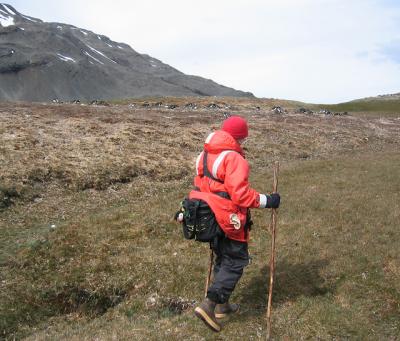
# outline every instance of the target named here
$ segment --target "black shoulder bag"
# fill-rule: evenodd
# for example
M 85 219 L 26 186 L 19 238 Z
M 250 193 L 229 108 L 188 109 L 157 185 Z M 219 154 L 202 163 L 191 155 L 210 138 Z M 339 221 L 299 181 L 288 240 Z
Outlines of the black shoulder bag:
M 194 239 L 201 242 L 213 242 L 219 237 L 225 235 L 218 224 L 214 213 L 206 202 L 202 200 L 185 198 L 181 203 L 180 211 L 177 212 L 176 217 L 181 213 L 183 214 L 183 220 L 182 225 L 184 237 L 187 239 Z M 203 169 L 204 175 L 216 181 L 222 182 L 214 177 L 209 173 L 207 166 L 207 152 L 204 152 L 203 163 Z

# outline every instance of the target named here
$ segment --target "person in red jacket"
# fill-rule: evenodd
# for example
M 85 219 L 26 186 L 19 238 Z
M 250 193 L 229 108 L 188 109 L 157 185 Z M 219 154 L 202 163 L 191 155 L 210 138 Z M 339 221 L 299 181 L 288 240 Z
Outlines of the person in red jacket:
M 279 193 L 263 194 L 250 187 L 248 180 L 249 174 L 249 165 L 245 158 L 241 145 L 248 136 L 248 126 L 246 120 L 239 116 L 231 116 L 223 122 L 221 129 L 210 134 L 205 141 L 204 148 L 196 160 L 196 176 L 194 180 L 195 190 L 190 192 L 189 199 L 202 199 L 210 206 L 223 233 L 216 243 L 210 243 L 216 257 L 214 268 L 214 274 L 212 283 L 207 292 L 207 296 L 199 306 L 195 308 L 195 314 L 210 328 L 214 331 L 219 332 L 221 327 L 217 319 L 239 310 L 239 304 L 229 304 L 229 299 L 237 283 L 243 274 L 243 270 L 249 261 L 248 248 L 249 232 L 251 224 L 249 208 L 278 208 L 280 203 Z

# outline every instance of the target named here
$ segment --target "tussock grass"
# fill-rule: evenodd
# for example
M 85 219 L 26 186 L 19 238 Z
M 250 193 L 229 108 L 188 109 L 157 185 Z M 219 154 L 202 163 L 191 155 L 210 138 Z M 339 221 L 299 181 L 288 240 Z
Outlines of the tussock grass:
M 224 109 L 179 110 L 130 108 L 124 105 L 94 108 L 76 106 L 20 105 L 13 108 L 2 107 L 2 183 L 22 194 L 0 212 L 1 234 L 0 329 L 4 338 L 87 340 L 99 339 L 172 340 L 263 339 L 265 335 L 265 312 L 268 287 L 269 235 L 267 228 L 269 217 L 267 210 L 253 210 L 254 226 L 250 248 L 253 259 L 232 298 L 242 304 L 241 313 L 223 323 L 223 333 L 215 335 L 192 315 L 192 307 L 202 299 L 207 265 L 208 246 L 184 240 L 179 227 L 171 220 L 179 202 L 191 187 L 192 163 L 209 131 L 218 127 Z M 267 111 L 253 111 L 246 105 L 237 110 L 249 119 L 252 137 L 246 145 L 248 159 L 253 169 L 251 181 L 259 190 L 269 190 L 272 183 L 272 160 L 282 160 L 279 189 L 283 199 L 278 222 L 276 284 L 274 292 L 273 332 L 276 339 L 395 339 L 399 334 L 400 265 L 397 258 L 400 191 L 399 120 L 350 117 L 317 117 L 288 113 L 280 117 Z M 35 127 L 32 132 L 47 131 L 38 139 L 42 149 L 37 150 L 29 144 L 28 127 Z M 36 156 L 42 152 L 69 176 L 56 176 L 49 171 L 51 164 Z M 30 170 L 41 168 L 51 176 L 29 181 Z M 141 171 L 125 176 L 123 165 L 131 163 Z M 15 153 L 15 145 L 25 146 Z
M 262 157 L 269 159 L 276 156 L 287 159 L 304 159 L 327 156 L 332 152 L 347 151 L 368 147 L 372 141 L 375 149 L 380 145 L 397 141 L 399 132 L 397 119 L 365 119 L 352 117 L 330 117 L 301 115 L 292 110 L 283 115 L 276 115 L 270 112 L 269 107 L 260 107 L 260 111 L 254 109 L 261 100 L 233 100 L 229 103 L 227 98 L 217 109 L 208 109 L 206 103 L 199 109 L 187 109 L 181 105 L 177 109 L 132 107 L 124 105 L 109 107 L 96 107 L 84 105 L 55 105 L 21 104 L 12 106 L 3 103 L 0 123 L 2 163 L 1 168 L 0 187 L 7 190 L 1 192 L 1 206 L 9 206 L 17 197 L 31 201 L 40 196 L 40 192 L 51 183 L 61 187 L 79 191 L 90 189 L 102 190 L 117 184 L 128 183 L 138 176 L 145 176 L 154 180 L 168 180 L 177 179 L 187 175 L 198 150 L 198 146 L 207 134 L 219 126 L 227 107 L 238 107 L 236 111 L 248 117 L 253 137 L 247 146 L 254 159 Z M 10 199 L 6 192 L 16 194 Z M 185 99 L 174 99 L 181 102 Z

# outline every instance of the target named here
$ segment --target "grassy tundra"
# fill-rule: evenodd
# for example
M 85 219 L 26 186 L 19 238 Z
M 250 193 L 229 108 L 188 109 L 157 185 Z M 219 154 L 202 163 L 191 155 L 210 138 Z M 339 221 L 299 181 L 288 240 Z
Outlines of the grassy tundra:
M 197 98 L 159 98 L 115 103 L 109 106 L 7 103 L 0 103 L 0 338 L 36 340 L 257 340 L 266 338 L 265 313 L 268 289 L 270 236 L 268 231 L 269 211 L 253 210 L 254 223 L 250 244 L 251 262 L 231 299 L 242 305 L 241 313 L 225 321 L 221 334 L 214 334 L 193 316 L 193 308 L 202 298 L 207 266 L 208 246 L 184 240 L 179 227 L 171 220 L 179 202 L 191 188 L 194 161 L 207 134 L 220 126 L 224 112 L 238 113 L 249 119 L 250 137 L 245 147 L 252 168 L 251 183 L 262 192 L 272 190 L 272 161 L 282 162 L 278 186 L 283 200 L 278 214 L 276 278 L 273 301 L 273 335 L 276 340 L 320 339 L 325 340 L 397 340 L 400 334 L 400 261 L 398 256 L 400 211 L 400 105 L 388 112 L 377 108 L 341 116 L 299 113 L 302 103 L 268 100 Z M 287 110 L 279 115 L 270 110 L 276 104 Z M 173 104 L 179 106 L 173 109 L 164 106 Z

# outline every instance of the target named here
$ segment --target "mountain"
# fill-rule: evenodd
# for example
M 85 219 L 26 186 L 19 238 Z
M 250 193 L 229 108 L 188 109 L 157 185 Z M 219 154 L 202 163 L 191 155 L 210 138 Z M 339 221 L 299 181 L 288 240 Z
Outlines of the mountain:
M 0 100 L 48 101 L 56 98 L 62 100 L 84 100 L 141 97 L 146 96 L 217 96 L 254 97 L 251 93 L 240 91 L 218 84 L 211 80 L 196 76 L 187 75 L 151 56 L 138 53 L 127 44 L 114 42 L 105 36 L 67 24 L 45 22 L 39 19 L 24 15 L 8 4 L 0 4 Z

